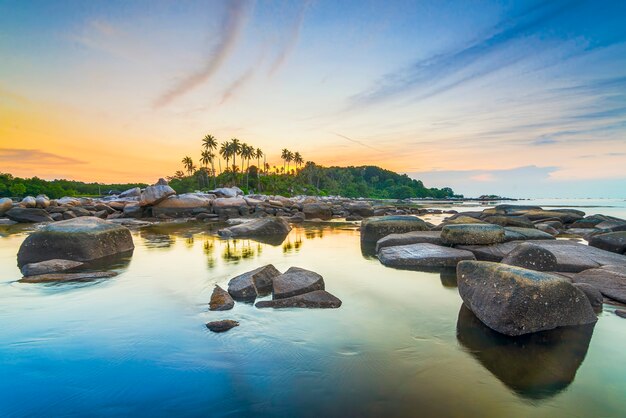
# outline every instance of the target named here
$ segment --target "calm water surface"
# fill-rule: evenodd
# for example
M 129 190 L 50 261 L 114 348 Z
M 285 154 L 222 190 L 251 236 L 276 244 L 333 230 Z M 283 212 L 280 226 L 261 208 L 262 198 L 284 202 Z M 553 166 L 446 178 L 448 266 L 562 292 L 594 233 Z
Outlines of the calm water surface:
M 144 228 L 133 232 L 136 248 L 132 257 L 113 267 L 121 274 L 111 279 L 87 283 L 57 284 L 22 284 L 14 256 L 29 230 L 21 226 L 0 229 L 0 416 L 254 416 L 448 416 L 513 417 L 594 416 L 623 417 L 626 410 L 626 321 L 614 315 L 608 304 L 595 327 L 558 330 L 522 339 L 505 338 L 485 328 L 463 307 L 450 272 L 414 272 L 386 268 L 360 247 L 358 228 L 348 225 L 311 225 L 294 229 L 280 246 L 246 240 L 220 240 L 206 224 L 179 224 Z M 282 271 L 293 265 L 315 270 L 324 276 L 327 290 L 344 300 L 342 308 L 334 310 L 260 310 L 239 302 L 231 312 L 209 312 L 207 304 L 215 283 L 225 287 L 232 276 L 271 262 Z M 242 325 L 224 334 L 213 334 L 203 326 L 208 321 L 229 318 L 238 320 Z

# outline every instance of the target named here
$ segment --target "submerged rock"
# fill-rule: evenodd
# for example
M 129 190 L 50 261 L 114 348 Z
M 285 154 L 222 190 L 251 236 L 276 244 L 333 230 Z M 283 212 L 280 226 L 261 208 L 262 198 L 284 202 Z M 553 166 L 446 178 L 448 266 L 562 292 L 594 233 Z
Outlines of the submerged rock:
M 23 277 L 19 282 L 26 283 L 35 283 L 58 282 L 85 281 L 90 281 L 114 277 L 119 273 L 111 271 L 98 271 L 96 272 L 64 273 L 60 273 L 40 274 L 41 275 Z
M 491 328 L 503 334 L 513 336 L 526 334 L 560 327 L 595 323 L 597 318 L 585 294 L 564 278 L 541 272 L 496 263 L 477 261 L 461 261 L 457 267 L 457 277 L 459 292 L 464 302 L 481 321 Z
M 420 243 L 416 244 L 381 248 L 378 254 L 378 257 L 381 263 L 387 266 L 396 267 L 455 267 L 461 260 L 475 260 L 474 256 L 471 252 L 427 243 Z
M 459 224 L 455 225 L 447 225 L 442 228 L 441 237 L 443 243 L 451 245 L 482 245 L 495 244 L 503 242 L 505 238 L 504 228 L 498 225 L 486 224 Z
M 414 231 L 401 234 L 391 234 L 384 237 L 377 241 L 376 246 L 376 252 L 380 251 L 383 248 L 404 245 L 423 243 L 426 243 L 438 245 L 442 245 L 441 236 L 441 231 Z
M 49 224 L 28 236 L 21 245 L 17 257 L 19 267 L 31 263 L 54 259 L 64 259 L 85 262 L 132 251 L 134 246 L 130 231 L 125 227 L 94 217 L 82 217 L 74 219 Z
M 374 243 L 386 236 L 392 234 L 406 233 L 413 231 L 429 231 L 432 225 L 429 224 L 417 217 L 408 215 L 394 215 L 390 216 L 385 216 L 368 218 L 362 221 L 360 230 L 362 242 Z
M 273 282 L 275 278 L 281 275 L 281 272 L 276 269 L 272 264 L 270 264 L 242 274 L 230 280 L 228 286 L 228 293 L 236 300 L 254 300 L 258 295 L 262 296 L 271 293 L 273 286 Z
M 218 234 L 223 237 L 243 237 L 266 236 L 286 236 L 291 230 L 290 226 L 282 217 L 265 217 L 223 229 L 219 230 Z
M 575 283 L 585 283 L 591 285 L 599 290 L 605 296 L 626 304 L 626 267 L 622 266 L 604 266 L 599 268 L 588 269 L 573 276 L 571 280 Z
M 217 333 L 225 332 L 231 329 L 240 325 L 238 321 L 231 320 L 227 319 L 228 320 L 213 321 L 206 324 L 206 327 L 211 331 Z
M 501 263 L 538 271 L 556 271 L 558 263 L 555 254 L 544 248 L 531 243 L 521 243 L 507 255 L 502 261 Z
M 324 290 L 318 290 L 286 298 L 257 302 L 255 306 L 259 308 L 339 308 L 342 304 L 341 300 L 328 292 Z
M 617 232 L 612 232 L 593 236 L 589 241 L 589 245 L 598 248 L 608 251 L 620 254 L 626 254 L 626 231 L 619 231 Z
M 59 272 L 65 271 L 80 267 L 85 263 L 77 261 L 60 259 L 52 259 L 35 263 L 30 263 L 22 266 L 21 271 L 24 276 L 33 276 L 43 274 Z
M 209 310 L 213 311 L 231 310 L 234 306 L 234 301 L 228 292 L 221 288 L 220 286 L 216 285 L 213 291 L 210 301 L 210 305 Z
M 17 222 L 24 223 L 53 222 L 53 219 L 44 209 L 34 208 L 13 207 L 4 214 L 10 219 Z
M 318 290 L 324 290 L 325 287 L 323 277 L 315 272 L 297 267 L 291 267 L 283 274 L 273 279 L 273 299 L 282 299 L 307 293 Z

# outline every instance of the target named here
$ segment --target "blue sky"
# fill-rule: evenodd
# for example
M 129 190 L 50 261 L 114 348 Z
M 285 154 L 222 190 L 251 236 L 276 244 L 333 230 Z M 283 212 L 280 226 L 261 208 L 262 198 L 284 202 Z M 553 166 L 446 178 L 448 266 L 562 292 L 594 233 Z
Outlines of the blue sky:
M 423 179 L 426 185 L 449 186 L 466 195 L 496 193 L 528 197 L 626 197 L 626 2 L 618 1 L 260 1 L 18 1 L 0 0 L 0 164 L 15 174 L 108 181 L 125 180 L 151 181 L 179 169 L 181 157 L 188 154 L 197 159 L 199 139 L 210 132 L 223 141 L 235 136 L 264 149 L 277 165 L 283 147 L 300 151 L 305 158 L 326 165 L 375 164 Z

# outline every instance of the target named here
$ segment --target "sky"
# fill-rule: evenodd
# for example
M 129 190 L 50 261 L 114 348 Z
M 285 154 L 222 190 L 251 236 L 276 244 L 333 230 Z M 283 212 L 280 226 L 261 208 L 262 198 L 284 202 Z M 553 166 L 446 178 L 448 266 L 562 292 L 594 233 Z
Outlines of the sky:
M 271 164 L 281 165 L 280 150 L 286 147 L 321 165 L 376 165 L 421 179 L 427 187 L 448 187 L 468 196 L 498 194 L 513 197 L 626 197 L 626 2 L 613 0 L 491 1 L 315 1 L 224 0 L 220 1 L 52 1 L 0 0 L 0 171 L 24 177 L 61 178 L 107 182 L 153 182 L 182 168 L 181 159 L 188 155 L 198 162 L 202 137 L 212 133 L 220 142 L 235 137 L 265 151 Z

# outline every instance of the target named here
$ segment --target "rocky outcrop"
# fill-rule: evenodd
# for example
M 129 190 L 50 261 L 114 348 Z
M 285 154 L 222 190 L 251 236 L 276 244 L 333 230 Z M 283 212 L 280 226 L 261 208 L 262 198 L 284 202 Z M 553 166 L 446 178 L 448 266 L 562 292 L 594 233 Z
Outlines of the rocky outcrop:
M 450 245 L 487 245 L 500 243 L 504 241 L 505 237 L 504 228 L 498 225 L 484 224 L 458 224 L 456 225 L 447 225 L 443 227 L 441 234 L 442 243 Z
M 626 303 L 626 266 L 607 266 L 609 265 L 598 268 L 588 269 L 573 276 L 571 280 L 575 283 L 585 283 L 597 288 L 604 296 L 618 301 L 622 303 Z
M 324 290 L 316 290 L 311 292 L 286 298 L 263 301 L 259 301 L 254 305 L 258 308 L 319 308 L 323 309 L 332 308 L 339 308 L 342 304 L 341 300 L 328 292 Z
M 471 252 L 427 243 L 418 243 L 409 245 L 388 247 L 382 248 L 377 255 L 381 263 L 387 266 L 394 267 L 410 268 L 429 267 L 455 267 L 461 260 L 474 260 L 475 258 Z
M 216 285 L 213 291 L 210 301 L 209 306 L 209 310 L 214 311 L 218 311 L 229 310 L 234 307 L 234 301 L 228 292 L 221 288 L 220 286 Z
M 505 335 L 515 336 L 562 327 L 595 323 L 597 318 L 585 294 L 564 278 L 541 272 L 495 263 L 476 261 L 461 261 L 457 267 L 457 279 L 459 292 L 463 301 L 478 318 L 489 327 Z
M 226 319 L 228 320 L 213 321 L 206 324 L 206 327 L 211 331 L 217 333 L 225 332 L 231 329 L 240 325 L 237 321 Z
M 228 187 L 230 188 L 222 187 L 224 188 L 219 188 L 209 191 L 210 194 L 213 194 L 219 197 L 226 198 L 235 198 L 239 196 L 243 196 L 243 192 L 240 188 L 236 187 Z
M 46 211 L 42 209 L 36 208 L 13 207 L 5 213 L 8 218 L 16 222 L 25 223 L 52 222 L 53 218 Z
M 218 234 L 223 237 L 246 237 L 269 236 L 285 236 L 290 232 L 291 228 L 289 224 L 282 218 L 278 217 L 267 217 L 265 218 L 257 219 L 227 228 L 219 230 Z
M 242 300 L 247 301 L 256 299 L 257 296 L 262 296 L 271 293 L 273 286 L 273 280 L 282 274 L 272 264 L 258 268 L 240 275 L 230 280 L 228 286 L 228 293 L 236 300 Z
M 589 301 L 591 305 L 595 312 L 601 312 L 603 307 L 603 296 L 601 292 L 596 287 L 591 285 L 587 283 L 574 283 L 574 286 L 583 292 Z
M 419 218 L 414 216 L 406 215 L 397 215 L 395 216 L 386 216 L 369 218 L 362 221 L 360 231 L 361 237 L 361 241 L 367 243 L 375 243 L 382 238 L 388 235 L 393 234 L 405 233 L 415 231 L 428 231 L 432 226 Z
M 303 205 L 303 212 L 306 219 L 316 219 L 327 220 L 331 219 L 333 214 L 331 205 L 324 203 L 307 203 Z
M 213 200 L 211 195 L 206 195 L 190 193 L 173 196 L 170 196 L 153 207 L 152 208 L 152 212 L 153 216 L 191 216 L 203 209 L 210 209 Z
M 626 231 L 621 231 L 619 232 L 612 232 L 593 236 L 589 241 L 589 245 L 598 248 L 608 251 L 620 254 L 626 254 Z
M 128 252 L 134 249 L 132 237 L 129 230 L 125 227 L 111 223 L 95 217 L 83 217 L 75 219 L 52 223 L 34 232 L 25 239 L 18 252 L 18 265 L 22 266 L 26 264 L 55 259 L 65 259 L 83 262 L 95 260 L 114 255 Z
M 537 271 L 557 271 L 558 262 L 555 255 L 551 252 L 544 248 L 531 243 L 521 243 L 509 253 L 507 255 L 502 261 L 501 263 Z
M 77 268 L 83 266 L 85 263 L 77 261 L 60 259 L 51 259 L 35 263 L 30 263 L 22 266 L 21 271 L 24 276 L 32 276 L 44 274 L 61 272 Z
M 377 241 L 376 246 L 376 250 L 377 252 L 386 247 L 398 246 L 422 243 L 426 243 L 438 245 L 442 245 L 441 235 L 441 231 L 415 231 L 401 234 L 391 234 L 384 237 Z
M 323 277 L 315 272 L 296 267 L 291 267 L 283 274 L 273 279 L 273 289 L 272 291 L 274 299 L 282 299 L 303 294 L 317 290 L 324 290 L 325 287 Z

